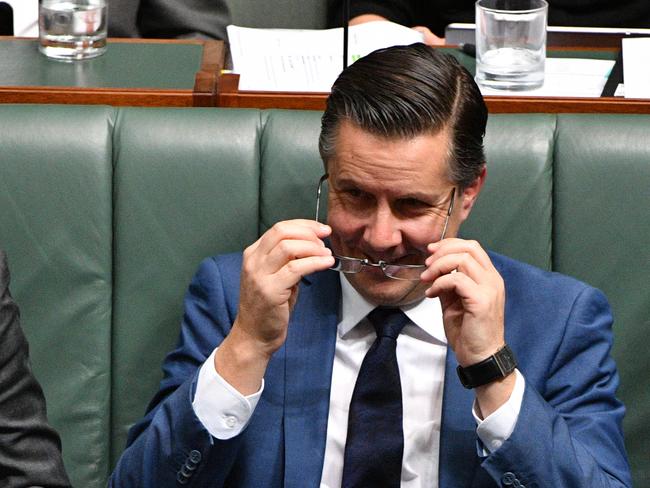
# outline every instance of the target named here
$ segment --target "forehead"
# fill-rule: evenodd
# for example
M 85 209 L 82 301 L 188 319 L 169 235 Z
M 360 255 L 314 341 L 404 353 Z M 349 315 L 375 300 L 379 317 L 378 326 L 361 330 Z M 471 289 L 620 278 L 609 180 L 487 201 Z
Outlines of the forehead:
M 328 163 L 328 171 L 334 179 L 346 179 L 359 180 L 369 184 L 376 184 L 388 181 L 395 185 L 403 184 L 411 186 L 442 186 L 449 183 L 448 163 L 450 143 L 448 131 L 443 129 L 435 133 L 426 133 L 410 138 L 387 138 L 370 133 L 348 121 L 343 121 L 339 127 L 333 160 Z

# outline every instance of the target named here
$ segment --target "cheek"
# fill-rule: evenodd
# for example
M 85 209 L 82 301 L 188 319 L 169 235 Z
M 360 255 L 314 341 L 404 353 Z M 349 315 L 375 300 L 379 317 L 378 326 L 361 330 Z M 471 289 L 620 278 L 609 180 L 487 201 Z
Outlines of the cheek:
M 328 223 L 332 228 L 332 239 L 337 238 L 344 241 L 356 239 L 363 234 L 364 224 L 362 220 L 351 215 L 336 206 L 330 208 L 328 215 Z
M 439 239 L 434 235 L 437 231 L 427 222 L 414 221 L 402 227 L 401 231 L 403 240 L 409 248 L 425 252 L 427 245 Z

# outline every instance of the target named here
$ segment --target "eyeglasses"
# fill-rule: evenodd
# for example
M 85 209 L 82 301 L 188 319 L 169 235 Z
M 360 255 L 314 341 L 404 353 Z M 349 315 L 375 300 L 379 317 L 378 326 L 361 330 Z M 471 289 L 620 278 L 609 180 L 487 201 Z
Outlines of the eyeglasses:
M 355 274 L 360 272 L 367 267 L 373 267 L 380 268 L 384 275 L 388 278 L 396 280 L 411 281 L 419 281 L 420 276 L 426 267 L 424 264 L 392 264 L 380 259 L 376 264 L 365 258 L 356 258 L 344 256 L 332 255 L 335 259 L 335 264 L 329 269 L 341 272 L 347 274 Z M 450 197 L 450 203 L 445 217 L 443 229 L 439 240 L 444 239 L 447 229 L 450 216 L 453 210 L 454 199 L 456 188 L 454 187 L 451 192 Z M 316 221 L 320 223 L 320 198 L 323 184 L 328 178 L 330 174 L 326 173 L 320 179 L 318 185 L 316 199 Z

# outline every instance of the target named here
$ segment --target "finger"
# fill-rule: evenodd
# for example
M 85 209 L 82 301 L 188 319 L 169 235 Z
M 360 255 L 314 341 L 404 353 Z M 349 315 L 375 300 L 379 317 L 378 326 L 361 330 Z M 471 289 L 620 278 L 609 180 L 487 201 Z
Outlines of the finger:
M 292 260 L 314 256 L 331 256 L 331 250 L 323 245 L 322 240 L 317 242 L 302 240 L 290 240 L 286 239 L 279 242 L 269 253 L 265 255 L 259 266 L 268 273 L 275 273 L 282 267 Z
M 479 286 L 470 278 L 464 274 L 459 272 L 454 273 L 445 274 L 435 280 L 429 288 L 425 291 L 425 295 L 430 298 L 437 297 L 444 293 L 453 292 L 460 298 L 463 300 L 471 299 L 473 297 L 477 296 L 480 291 Z
M 285 289 L 290 289 L 294 286 L 301 280 L 303 276 L 319 271 L 323 271 L 334 265 L 334 258 L 331 256 L 310 256 L 303 258 L 297 259 L 290 261 L 272 276 L 277 285 Z
M 433 282 L 440 276 L 451 273 L 455 271 L 462 273 L 472 279 L 475 283 L 480 284 L 486 283 L 491 281 L 489 272 L 478 263 L 471 254 L 467 253 L 454 254 L 444 255 L 433 261 L 425 271 L 421 274 L 421 280 L 426 282 L 428 281 Z
M 494 269 L 490 258 L 487 253 L 477 241 L 473 240 L 468 240 L 456 238 L 448 238 L 428 245 L 427 250 L 432 254 L 425 260 L 425 264 L 429 265 L 442 256 L 452 254 L 469 253 L 484 269 Z
M 432 33 L 430 29 L 424 26 L 416 26 L 411 29 L 421 32 L 423 36 L 423 41 L 426 45 L 433 46 L 439 46 L 445 44 L 445 39 L 439 37 Z
M 298 219 L 287 221 L 282 221 L 275 224 L 262 235 L 256 250 L 263 254 L 268 254 L 282 240 L 287 239 L 306 240 L 315 242 L 324 247 L 322 239 L 326 237 L 331 233 L 331 229 L 328 225 L 319 223 L 312 220 Z

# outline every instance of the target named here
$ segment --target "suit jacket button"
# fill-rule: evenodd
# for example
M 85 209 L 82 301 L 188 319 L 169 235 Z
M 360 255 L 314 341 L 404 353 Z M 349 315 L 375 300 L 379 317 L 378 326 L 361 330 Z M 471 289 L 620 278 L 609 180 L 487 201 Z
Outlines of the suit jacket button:
M 179 471 L 176 478 L 178 483 L 182 485 L 184 485 L 188 483 L 189 478 L 183 475 L 184 474 L 180 471 Z
M 189 459 L 193 464 L 197 464 L 201 461 L 202 457 L 200 452 L 197 450 L 192 450 L 189 455 Z
M 502 475 L 501 481 L 504 486 L 513 486 L 516 480 L 517 481 L 518 481 L 514 473 L 510 472 L 507 472 Z
M 179 472 L 185 477 L 189 479 L 192 476 L 193 472 L 192 472 L 195 468 L 196 467 L 191 467 L 187 464 L 184 464 Z

